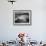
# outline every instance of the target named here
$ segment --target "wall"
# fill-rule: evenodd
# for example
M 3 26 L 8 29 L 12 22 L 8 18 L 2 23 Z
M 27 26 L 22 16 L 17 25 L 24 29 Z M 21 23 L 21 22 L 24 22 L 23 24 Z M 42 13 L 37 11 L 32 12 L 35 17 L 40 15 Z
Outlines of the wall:
M 38 41 L 42 40 L 46 40 L 46 36 L 45 38 L 46 32 L 45 34 L 46 30 L 45 32 L 46 28 L 45 29 L 46 25 L 46 21 L 44 20 L 46 20 L 46 16 L 44 15 L 46 15 L 45 11 L 46 13 L 45 6 L 45 2 L 44 4 L 45 0 L 44 1 L 42 0 L 17 0 L 16 3 L 15 2 L 13 6 L 10 2 L 7 2 L 7 0 L 0 0 L 0 40 L 12 40 L 10 39 L 14 40 L 17 36 L 18 32 L 25 32 L 31 34 L 31 38 Z M 14 26 L 13 23 L 13 10 L 32 10 L 32 26 Z M 16 33 L 17 33 L 17 34 L 16 35 Z

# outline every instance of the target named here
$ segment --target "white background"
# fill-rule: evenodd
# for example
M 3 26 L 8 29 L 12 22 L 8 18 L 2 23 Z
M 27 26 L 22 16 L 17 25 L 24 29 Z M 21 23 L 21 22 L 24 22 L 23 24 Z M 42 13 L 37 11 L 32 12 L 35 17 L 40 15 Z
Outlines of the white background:
M 15 38 L 16 38 L 18 33 L 21 32 L 25 32 L 31 34 L 31 36 L 30 37 L 34 40 L 38 40 L 36 41 L 44 40 L 42 41 L 46 40 L 46 0 L 16 0 L 16 1 L 13 5 L 9 2 L 7 1 L 9 0 L 0 0 L 0 41 L 5 40 L 15 40 Z M 14 26 L 13 23 L 13 10 L 32 10 L 32 26 Z M 16 33 L 17 33 L 17 34 L 16 35 Z

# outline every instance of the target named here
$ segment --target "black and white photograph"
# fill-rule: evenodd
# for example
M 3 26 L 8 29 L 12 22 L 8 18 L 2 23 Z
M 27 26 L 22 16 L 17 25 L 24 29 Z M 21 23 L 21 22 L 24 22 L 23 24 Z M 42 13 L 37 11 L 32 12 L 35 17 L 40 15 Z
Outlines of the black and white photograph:
M 30 24 L 31 26 L 31 20 L 32 22 L 31 18 L 32 14 L 31 15 L 31 10 L 13 10 L 13 24 L 18 25 L 18 24 L 23 25 L 29 25 Z

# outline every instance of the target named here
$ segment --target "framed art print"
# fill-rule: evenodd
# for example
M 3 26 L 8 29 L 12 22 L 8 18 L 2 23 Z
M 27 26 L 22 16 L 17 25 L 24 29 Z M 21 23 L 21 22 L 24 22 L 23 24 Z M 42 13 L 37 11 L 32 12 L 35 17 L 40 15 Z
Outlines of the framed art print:
M 31 25 L 32 23 L 32 18 L 31 20 L 32 16 L 31 10 L 13 10 L 13 24 L 16 25 Z

